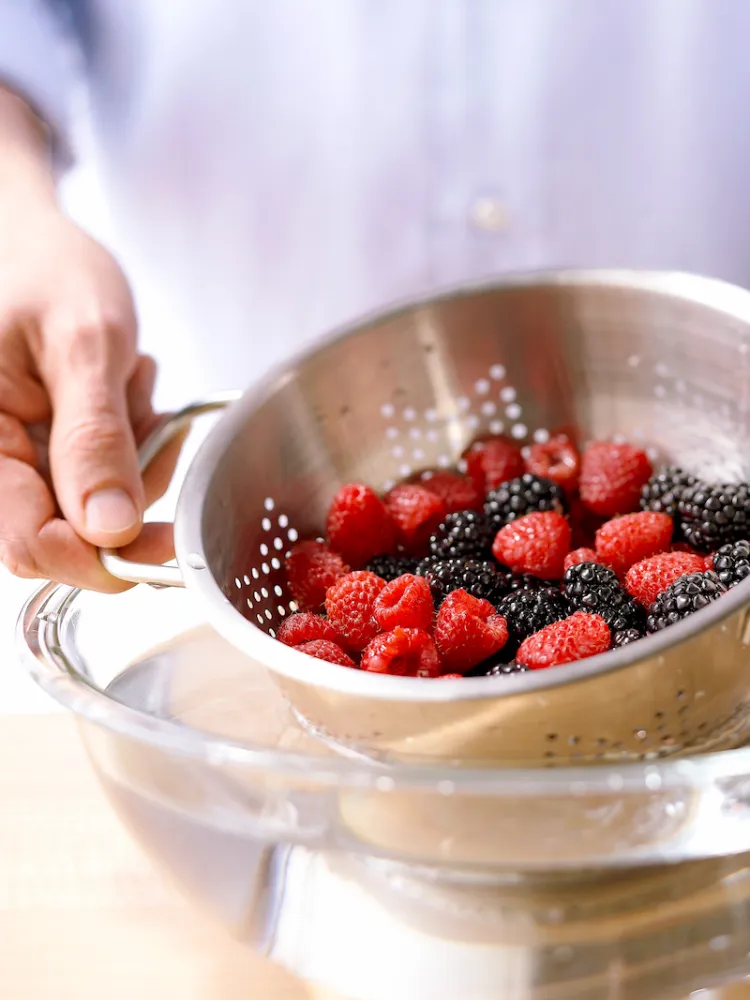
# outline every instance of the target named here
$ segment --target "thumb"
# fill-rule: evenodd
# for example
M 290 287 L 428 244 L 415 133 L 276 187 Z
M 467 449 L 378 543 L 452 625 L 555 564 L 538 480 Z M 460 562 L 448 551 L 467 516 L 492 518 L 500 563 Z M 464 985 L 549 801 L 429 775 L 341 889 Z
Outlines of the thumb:
M 140 531 L 145 502 L 143 486 L 138 466 L 136 445 L 128 411 L 126 387 L 136 359 L 128 349 L 128 339 L 103 329 L 85 331 L 76 336 L 85 340 L 85 348 L 62 352 L 47 380 L 53 407 L 53 415 L 50 439 L 50 467 L 53 485 L 62 514 L 81 537 L 98 546 L 121 546 L 134 540 Z

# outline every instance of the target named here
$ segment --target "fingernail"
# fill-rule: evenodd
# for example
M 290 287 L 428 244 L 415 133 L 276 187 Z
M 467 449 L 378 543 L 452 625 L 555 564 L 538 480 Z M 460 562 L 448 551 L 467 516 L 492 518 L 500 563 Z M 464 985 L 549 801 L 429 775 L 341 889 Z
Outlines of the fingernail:
M 85 504 L 85 514 L 86 526 L 88 530 L 106 533 L 118 533 L 132 528 L 139 520 L 139 515 L 132 500 L 124 490 L 117 488 L 106 488 L 93 493 L 87 500 Z

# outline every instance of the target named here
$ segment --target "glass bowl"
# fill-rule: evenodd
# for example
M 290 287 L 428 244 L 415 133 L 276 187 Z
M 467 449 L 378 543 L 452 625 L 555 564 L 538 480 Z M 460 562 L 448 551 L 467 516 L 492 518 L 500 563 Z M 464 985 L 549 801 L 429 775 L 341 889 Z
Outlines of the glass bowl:
M 262 667 L 237 652 L 208 627 L 189 592 L 139 587 L 113 598 L 48 584 L 29 598 L 19 621 L 19 639 L 28 671 L 51 696 L 75 713 L 94 768 L 115 810 L 140 843 L 195 901 L 238 936 L 313 984 L 353 1000 L 487 1000 L 498 997 L 584 1000 L 646 1000 L 687 994 L 750 974 L 750 749 L 636 764 L 508 769 L 478 764 L 391 763 L 342 752 L 302 726 Z

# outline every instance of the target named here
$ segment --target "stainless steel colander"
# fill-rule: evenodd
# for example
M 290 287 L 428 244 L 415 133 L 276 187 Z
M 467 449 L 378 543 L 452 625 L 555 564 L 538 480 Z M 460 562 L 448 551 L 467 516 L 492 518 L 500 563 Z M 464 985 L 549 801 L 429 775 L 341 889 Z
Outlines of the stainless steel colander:
M 107 570 L 126 580 L 190 587 L 205 604 L 208 618 L 220 633 L 270 671 L 302 719 L 344 748 L 373 755 L 525 763 L 645 758 L 738 745 L 750 731 L 749 580 L 685 622 L 629 647 L 565 667 L 518 676 L 437 682 L 373 675 L 313 660 L 273 640 L 274 630 L 295 607 L 285 587 L 283 559 L 293 541 L 319 535 L 330 499 L 341 483 L 357 479 L 384 489 L 422 469 L 454 466 L 468 443 L 481 433 L 507 433 L 524 445 L 564 428 L 581 440 L 621 436 L 650 448 L 656 462 L 667 459 L 724 482 L 750 475 L 750 293 L 713 280 L 680 274 L 584 271 L 514 277 L 417 301 L 339 332 L 242 396 L 209 435 L 189 469 L 178 504 L 175 528 L 178 567 L 134 566 L 111 552 L 102 554 Z M 230 396 L 189 407 L 163 426 L 143 451 L 144 463 L 195 414 L 228 403 Z

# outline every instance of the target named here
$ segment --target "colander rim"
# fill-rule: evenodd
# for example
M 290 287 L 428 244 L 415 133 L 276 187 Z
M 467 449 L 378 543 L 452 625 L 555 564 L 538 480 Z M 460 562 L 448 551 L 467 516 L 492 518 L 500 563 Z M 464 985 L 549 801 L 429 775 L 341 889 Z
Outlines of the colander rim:
M 439 292 L 415 297 L 370 313 L 327 334 L 253 384 L 210 431 L 188 469 L 178 501 L 175 522 L 175 548 L 186 585 L 199 593 L 211 625 L 232 644 L 258 659 L 272 671 L 297 682 L 313 684 L 337 693 L 382 700 L 432 704 L 446 701 L 494 699 L 558 687 L 621 670 L 640 661 L 662 655 L 665 650 L 716 625 L 750 603 L 750 578 L 734 588 L 728 594 L 677 625 L 624 647 L 557 669 L 497 678 L 467 678 L 434 684 L 422 679 L 376 675 L 347 669 L 311 658 L 281 644 L 241 614 L 225 596 L 207 567 L 201 529 L 206 488 L 222 455 L 248 411 L 259 407 L 312 356 L 340 341 L 408 313 L 451 299 L 517 287 L 587 284 L 668 293 L 719 309 L 750 326 L 750 292 L 718 279 L 672 271 L 612 269 L 567 269 L 526 272 L 455 285 Z
M 31 677 L 52 699 L 81 719 L 121 737 L 212 766 L 229 765 L 272 774 L 285 780 L 313 782 L 322 788 L 372 789 L 383 792 L 411 790 L 431 793 L 502 798 L 558 796 L 564 792 L 576 797 L 621 797 L 674 789 L 704 791 L 721 782 L 725 794 L 727 781 L 750 778 L 750 747 L 686 757 L 580 765 L 488 766 L 451 766 L 447 760 L 380 762 L 361 756 L 321 757 L 225 737 L 182 723 L 160 718 L 125 704 L 84 676 L 65 650 L 59 636 L 66 614 L 74 614 L 80 590 L 46 581 L 26 599 L 17 621 L 16 636 L 21 662 Z

